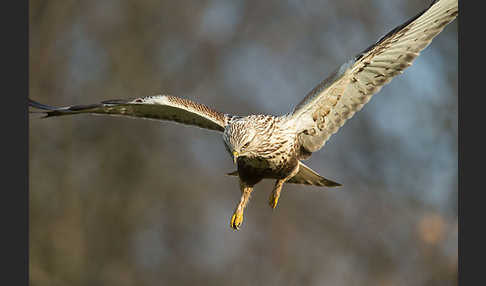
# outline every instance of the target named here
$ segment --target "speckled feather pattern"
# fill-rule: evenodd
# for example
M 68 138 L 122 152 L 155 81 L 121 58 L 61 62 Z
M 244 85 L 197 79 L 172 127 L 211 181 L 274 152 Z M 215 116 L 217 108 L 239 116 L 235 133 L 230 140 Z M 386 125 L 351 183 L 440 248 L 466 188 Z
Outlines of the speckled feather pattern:
M 440 33 L 446 25 L 455 19 L 458 13 L 458 0 L 442 0 L 433 2 L 430 7 L 391 31 L 374 44 L 344 64 L 328 78 L 311 91 L 297 107 L 293 113 L 295 124 L 299 126 L 300 137 L 303 147 L 310 152 L 314 152 L 322 148 L 331 135 L 337 132 L 341 126 L 367 103 L 373 95 L 380 91 L 382 87 L 410 66 L 419 53 L 431 43 L 432 39 Z
M 410 65 L 419 54 L 445 26 L 456 18 L 458 13 L 458 0 L 439 0 L 434 2 L 426 9 L 394 29 L 368 48 L 348 61 L 308 93 L 289 115 L 282 116 L 262 115 L 234 116 L 216 111 L 203 104 L 197 103 L 187 99 L 166 95 L 149 96 L 127 100 L 109 100 L 96 104 L 53 107 L 29 100 L 29 106 L 40 109 L 47 117 L 87 113 L 159 120 L 167 120 L 221 132 L 226 150 L 237 164 L 238 170 L 230 174 L 239 176 L 242 196 L 230 221 L 231 228 L 238 230 L 243 220 L 243 212 L 255 184 L 266 178 L 277 179 L 269 203 L 272 208 L 276 207 L 282 186 L 286 182 L 330 187 L 341 185 L 324 178 L 299 161 L 310 157 L 312 153 L 322 148 L 329 137 L 368 102 L 374 94 Z

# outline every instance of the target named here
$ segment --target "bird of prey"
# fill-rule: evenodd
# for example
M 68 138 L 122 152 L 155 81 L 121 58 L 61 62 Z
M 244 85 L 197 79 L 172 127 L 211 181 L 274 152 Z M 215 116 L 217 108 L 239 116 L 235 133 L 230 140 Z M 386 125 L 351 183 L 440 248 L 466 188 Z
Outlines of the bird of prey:
M 261 115 L 237 116 L 221 113 L 201 104 L 182 98 L 165 95 L 150 96 L 127 100 L 123 99 L 109 100 L 96 104 L 55 107 L 42 104 L 29 99 L 29 106 L 38 109 L 48 117 L 78 114 L 98 114 L 173 121 L 221 132 L 225 147 L 236 165 L 238 170 L 228 174 L 238 176 L 241 193 L 241 197 L 230 220 L 230 227 L 237 231 L 242 224 L 244 211 L 255 185 L 263 179 L 276 179 L 275 185 L 269 199 L 270 208 L 276 208 L 284 183 L 291 183 L 330 187 L 341 185 L 321 176 L 301 162 L 323 147 L 331 135 L 337 132 L 340 127 L 369 101 L 372 95 L 376 93 L 395 76 L 403 72 L 431 41 L 449 23 L 455 19 L 458 13 L 458 0 L 440 0 L 434 2 L 426 9 L 393 30 L 341 66 L 309 92 L 295 108 L 283 116 Z

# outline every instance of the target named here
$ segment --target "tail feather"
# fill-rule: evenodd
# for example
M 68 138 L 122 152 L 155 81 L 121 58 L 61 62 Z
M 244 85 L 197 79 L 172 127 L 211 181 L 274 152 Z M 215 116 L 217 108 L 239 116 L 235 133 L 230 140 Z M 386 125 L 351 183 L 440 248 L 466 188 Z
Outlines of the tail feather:
M 308 185 L 319 186 L 333 187 L 342 186 L 341 184 L 325 178 L 321 176 L 317 173 L 301 162 L 299 162 L 299 172 L 293 177 L 287 181 L 287 183 L 302 184 Z M 238 172 L 237 170 L 226 174 L 232 176 L 238 176 Z
M 321 176 L 317 173 L 301 162 L 299 162 L 299 172 L 293 177 L 287 181 L 287 183 L 304 184 L 309 185 L 320 186 L 333 187 L 342 186 L 341 184 L 325 178 Z

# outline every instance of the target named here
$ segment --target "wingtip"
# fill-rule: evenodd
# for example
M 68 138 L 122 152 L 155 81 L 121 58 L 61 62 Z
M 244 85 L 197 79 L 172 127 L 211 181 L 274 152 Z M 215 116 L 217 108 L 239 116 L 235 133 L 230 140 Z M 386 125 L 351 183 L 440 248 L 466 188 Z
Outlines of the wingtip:
M 323 179 L 326 181 L 324 181 L 324 185 L 328 187 L 340 187 L 343 185 L 341 184 L 327 179 Z
M 57 108 L 55 107 L 43 104 L 40 103 L 29 98 L 28 99 L 28 106 L 31 107 L 43 110 L 56 110 Z

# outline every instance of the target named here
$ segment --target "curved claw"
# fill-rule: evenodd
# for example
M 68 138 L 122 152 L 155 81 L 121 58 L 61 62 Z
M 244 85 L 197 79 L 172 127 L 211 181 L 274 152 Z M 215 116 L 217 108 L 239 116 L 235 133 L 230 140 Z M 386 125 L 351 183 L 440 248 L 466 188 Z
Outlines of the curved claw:
M 276 181 L 274 188 L 271 193 L 269 199 L 269 204 L 272 209 L 275 209 L 277 205 L 281 192 L 283 185 L 286 180 L 287 179 L 281 179 Z
M 239 230 L 240 227 L 243 221 L 243 214 L 244 213 L 235 211 L 235 212 L 232 217 L 230 223 L 230 227 L 234 229 L 235 230 Z
M 268 200 L 269 206 L 273 209 L 275 209 L 278 203 L 279 198 L 279 194 L 277 195 L 273 193 L 270 195 L 269 202 Z

